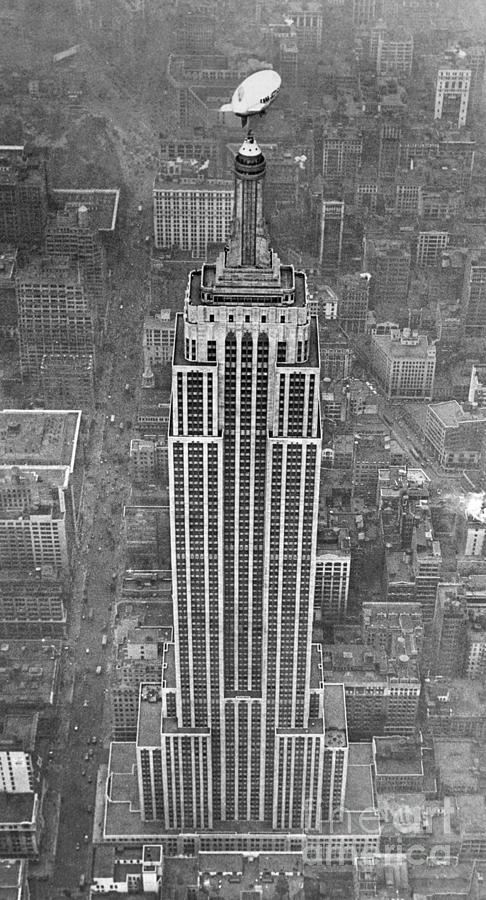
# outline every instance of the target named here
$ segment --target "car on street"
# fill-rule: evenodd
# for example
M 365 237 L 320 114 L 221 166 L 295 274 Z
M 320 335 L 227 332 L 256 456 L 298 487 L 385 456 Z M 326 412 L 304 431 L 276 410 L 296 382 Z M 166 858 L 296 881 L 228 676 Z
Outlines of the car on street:
M 80 849 L 80 844 L 78 841 L 75 846 L 76 850 L 79 851 Z

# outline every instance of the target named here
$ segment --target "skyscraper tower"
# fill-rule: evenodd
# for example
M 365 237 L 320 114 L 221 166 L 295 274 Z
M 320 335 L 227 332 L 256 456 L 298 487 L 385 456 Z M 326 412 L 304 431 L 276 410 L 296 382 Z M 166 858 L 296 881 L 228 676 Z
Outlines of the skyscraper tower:
M 264 157 L 252 136 L 246 138 L 235 160 L 235 212 L 231 242 L 214 264 L 206 264 L 190 274 L 183 311 L 176 324 L 169 446 L 170 509 L 172 541 L 175 682 L 162 687 L 160 753 L 144 749 L 140 726 L 138 744 L 142 813 L 145 819 L 160 818 L 168 829 L 201 830 L 239 821 L 263 823 L 270 830 L 315 830 L 321 826 L 324 753 L 324 716 L 322 692 L 312 660 L 312 632 L 320 458 L 319 357 L 316 319 L 309 314 L 305 275 L 282 264 L 267 242 L 263 217 Z

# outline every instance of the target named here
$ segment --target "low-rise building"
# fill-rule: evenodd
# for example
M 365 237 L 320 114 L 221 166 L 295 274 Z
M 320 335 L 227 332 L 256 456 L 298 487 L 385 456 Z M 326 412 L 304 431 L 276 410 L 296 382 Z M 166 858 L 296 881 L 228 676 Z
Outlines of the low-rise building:
M 28 861 L 25 859 L 9 859 L 0 861 L 0 894 L 7 900 L 30 900 L 30 894 L 28 880 Z
M 429 404 L 427 412 L 425 431 L 425 438 L 440 466 L 446 471 L 451 471 L 476 467 L 480 461 L 486 435 L 486 414 L 482 410 L 474 411 L 467 411 L 455 400 L 451 400 L 441 403 Z
M 90 880 L 92 894 L 104 894 L 109 893 L 134 894 L 160 897 L 163 872 L 163 853 L 161 844 L 146 844 L 139 846 L 131 844 L 124 846 L 102 845 L 95 846 L 93 853 L 92 875 Z
M 389 656 L 383 651 L 377 651 L 362 644 L 327 645 L 323 646 L 323 669 L 325 682 L 339 682 L 344 684 L 347 720 L 350 738 L 354 740 L 367 740 L 376 735 L 404 735 L 411 734 L 415 731 L 420 693 L 420 677 L 417 659 L 411 659 L 403 653 L 400 658 Z
M 465 679 L 449 679 L 443 678 L 437 679 L 425 678 L 423 698 L 427 730 L 438 736 L 467 737 L 482 739 L 486 734 L 486 713 L 485 709 L 486 693 L 480 681 Z
M 372 368 L 385 391 L 388 399 L 432 399 L 433 390 L 436 360 L 435 344 L 429 342 L 427 337 L 409 329 L 392 329 L 389 334 L 374 333 L 372 337 L 371 352 Z
M 21 571 L 8 569 L 0 572 L 0 639 L 16 638 L 20 639 L 45 638 L 60 638 L 64 637 L 67 621 L 67 611 L 66 607 L 67 589 L 66 582 L 50 569 L 28 574 Z
M 374 781 L 377 792 L 389 793 L 400 792 L 419 792 L 424 790 L 425 784 L 425 776 L 422 755 L 422 738 L 414 735 L 409 737 L 374 737 L 372 742 L 373 748 Z

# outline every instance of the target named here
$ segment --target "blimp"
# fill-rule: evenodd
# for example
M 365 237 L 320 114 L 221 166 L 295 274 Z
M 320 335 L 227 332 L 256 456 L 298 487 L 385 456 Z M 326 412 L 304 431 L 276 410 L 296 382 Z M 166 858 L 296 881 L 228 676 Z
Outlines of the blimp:
M 281 76 L 272 69 L 264 69 L 251 74 L 238 86 L 233 95 L 230 103 L 224 104 L 220 107 L 220 112 L 232 112 L 242 120 L 242 128 L 246 125 L 249 117 L 256 115 L 264 115 L 266 110 L 278 95 L 281 84 Z

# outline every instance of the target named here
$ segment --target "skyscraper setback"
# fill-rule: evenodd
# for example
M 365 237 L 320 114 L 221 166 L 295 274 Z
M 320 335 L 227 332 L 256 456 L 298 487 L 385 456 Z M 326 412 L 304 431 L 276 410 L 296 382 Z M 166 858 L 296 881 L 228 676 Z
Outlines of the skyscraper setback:
M 236 821 L 248 822 L 248 831 L 315 831 L 322 823 L 325 734 L 323 696 L 317 649 L 312 640 L 319 474 L 321 453 L 319 394 L 319 357 L 316 319 L 309 313 L 305 275 L 282 263 L 268 245 L 263 220 L 264 157 L 252 136 L 247 137 L 236 157 L 234 222 L 231 240 L 215 264 L 206 264 L 190 274 L 183 314 L 178 316 L 174 347 L 169 456 L 175 644 L 169 650 L 167 671 L 176 674 L 162 683 L 161 726 L 155 746 L 148 720 L 153 720 L 155 703 L 141 703 L 137 747 L 143 819 L 161 819 L 167 830 L 192 831 L 223 828 Z

